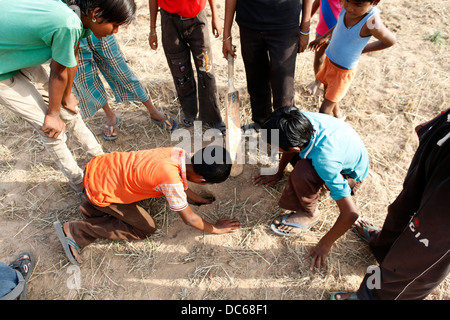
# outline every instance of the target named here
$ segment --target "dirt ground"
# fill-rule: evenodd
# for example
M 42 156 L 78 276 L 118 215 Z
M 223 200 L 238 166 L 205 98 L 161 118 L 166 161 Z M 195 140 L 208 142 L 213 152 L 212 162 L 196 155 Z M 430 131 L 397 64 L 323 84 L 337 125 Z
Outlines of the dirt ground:
M 191 186 L 195 191 L 216 197 L 214 204 L 191 208 L 208 221 L 214 222 L 221 217 L 236 217 L 242 222 L 242 228 L 236 233 L 224 235 L 205 234 L 185 225 L 175 212 L 169 210 L 164 198 L 147 200 L 141 203 L 156 218 L 159 228 L 157 234 L 145 240 L 133 242 L 98 241 L 83 250 L 81 268 L 74 271 L 65 256 L 51 224 L 57 219 L 64 221 L 82 218 L 78 209 L 80 200 L 70 189 L 65 178 L 53 163 L 41 143 L 37 134 L 22 120 L 0 106 L 0 261 L 9 263 L 20 251 L 31 250 L 37 259 L 37 265 L 29 283 L 28 299 L 37 300 L 126 300 L 130 299 L 193 300 L 245 299 L 254 300 L 328 300 L 332 291 L 357 289 L 368 266 L 376 263 L 367 246 L 350 230 L 334 244 L 328 258 L 328 268 L 319 272 L 309 270 L 310 261 L 302 258 L 332 226 L 338 215 L 337 205 L 325 193 L 320 200 L 321 222 L 310 230 L 293 237 L 278 237 L 269 228 L 270 221 L 283 212 L 276 205 L 287 177 L 271 188 L 253 186 L 251 177 L 258 173 L 262 164 L 246 164 L 242 174 L 221 184 L 204 187 Z M 361 216 L 371 220 L 378 226 L 382 225 L 389 205 L 399 193 L 407 170 L 418 143 L 414 127 L 448 108 L 449 66 L 448 41 L 450 1 L 426 0 L 422 1 L 384 0 L 379 5 L 384 23 L 398 37 L 395 46 L 384 51 L 363 55 L 351 88 L 341 105 L 347 121 L 359 133 L 369 152 L 371 173 L 354 198 Z M 137 0 L 138 12 L 136 21 L 116 34 L 122 49 L 136 74 L 149 91 L 156 106 L 180 120 L 180 110 L 161 44 L 157 51 L 151 51 L 147 41 L 149 21 L 147 0 Z M 105 152 L 138 150 L 178 144 L 150 121 L 145 107 L 139 103 L 117 104 L 111 95 L 110 104 L 121 118 L 120 137 L 114 142 L 102 140 L 103 110 L 85 121 L 102 144 Z M 322 100 L 321 95 L 311 96 L 304 90 L 313 77 L 313 52 L 298 54 L 295 83 L 296 89 L 295 104 L 302 110 L 317 111 Z M 241 94 L 242 123 L 249 123 L 251 117 L 244 70 L 240 53 L 238 26 L 234 22 L 233 35 L 238 52 L 235 73 L 235 84 Z M 221 54 L 222 40 L 212 38 L 214 62 L 221 105 L 227 88 L 227 63 Z M 426 299 L 445 300 L 450 298 L 449 277 Z M 69 139 L 69 143 L 81 167 L 88 161 L 79 147 Z M 218 0 L 219 14 L 223 20 L 224 0 Z M 77 288 L 71 285 L 75 275 L 79 275 L 81 282 Z M 317 22 L 315 15 L 312 30 Z

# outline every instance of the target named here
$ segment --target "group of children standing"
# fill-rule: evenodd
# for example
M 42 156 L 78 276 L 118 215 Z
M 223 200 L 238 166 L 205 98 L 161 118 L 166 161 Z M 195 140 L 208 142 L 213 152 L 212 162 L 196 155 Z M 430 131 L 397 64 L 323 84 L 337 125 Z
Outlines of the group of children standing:
M 18 0 L 12 5 L 0 0 L 0 30 L 10 30 L 0 34 L 0 103 L 25 119 L 39 132 L 46 147 L 75 190 L 86 198 L 80 207 L 84 220 L 54 223 L 54 227 L 68 259 L 77 266 L 81 263 L 80 250 L 97 239 L 130 240 L 142 239 L 154 233 L 157 228 L 153 219 L 137 202 L 146 198 L 165 197 L 171 210 L 178 212 L 185 223 L 199 230 L 219 234 L 237 231 L 241 223 L 235 219 L 221 219 L 213 224 L 206 221 L 192 211 L 188 204 L 188 199 L 198 204 L 208 204 L 214 200 L 199 196 L 188 188 L 187 181 L 200 184 L 221 183 L 229 177 L 231 166 L 227 150 L 216 146 L 204 148 L 191 157 L 183 150 L 173 147 L 105 154 L 80 117 L 90 117 L 102 108 L 105 112 L 104 140 L 113 140 L 118 138 L 120 119 L 109 106 L 99 71 L 103 74 L 118 101 L 141 101 L 149 111 L 151 120 L 170 133 L 177 128 L 179 123 L 153 106 L 149 96 L 124 59 L 114 35 L 122 24 L 132 22 L 137 11 L 133 0 L 66 0 L 43 0 L 38 3 L 30 0 Z M 278 142 L 268 135 L 267 142 L 278 146 L 282 154 L 277 173 L 271 176 L 261 175 L 254 178 L 255 184 L 271 186 L 280 180 L 288 163 L 293 167 L 278 205 L 291 212 L 272 222 L 271 229 L 278 235 L 287 236 L 312 227 L 320 220 L 318 201 L 321 189 L 328 188 L 341 213 L 333 226 L 306 255 L 312 258 L 310 268 L 326 266 L 327 257 L 333 243 L 353 226 L 363 237 L 376 228 L 359 222 L 352 196 L 369 173 L 369 156 L 362 140 L 351 126 L 343 121 L 339 104 L 351 85 L 361 54 L 384 49 L 395 44 L 395 36 L 382 24 L 376 0 L 256 0 L 252 1 L 226 0 L 223 36 L 223 54 L 236 56 L 231 30 L 235 14 L 240 34 L 242 59 L 244 63 L 251 106 L 253 123 L 245 125 L 243 129 L 279 130 Z M 150 18 L 149 46 L 155 51 L 158 47 L 156 28 L 157 12 L 160 12 L 162 44 L 184 116 L 180 124 L 190 127 L 198 117 L 207 126 L 226 132 L 219 108 L 205 6 L 207 1 L 149 0 Z M 314 70 L 316 80 L 307 87 L 312 94 L 323 83 L 325 99 L 317 112 L 303 112 L 294 106 L 294 80 L 297 54 L 309 48 L 315 51 Z M 71 131 L 93 159 L 88 163 L 84 172 L 78 167 L 65 143 L 65 129 Z M 221 33 L 215 0 L 208 0 L 211 8 L 213 34 L 218 38 Z M 309 42 L 311 18 L 318 10 L 320 14 L 316 40 Z M 25 11 L 34 18 L 21 25 L 19 32 L 13 27 Z M 50 76 L 41 65 L 50 59 Z M 48 101 L 44 100 L 37 84 L 48 94 Z M 197 71 L 197 83 L 194 77 L 191 54 Z M 46 30 L 41 30 L 41 21 L 48 21 Z M 362 294 L 347 298 L 368 298 Z M 376 41 L 368 42 L 373 35 Z

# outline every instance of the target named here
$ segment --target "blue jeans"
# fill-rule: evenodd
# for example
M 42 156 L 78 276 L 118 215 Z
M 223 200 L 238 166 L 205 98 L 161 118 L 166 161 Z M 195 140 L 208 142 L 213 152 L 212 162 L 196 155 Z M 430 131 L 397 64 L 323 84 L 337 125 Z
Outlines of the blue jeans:
M 9 293 L 18 286 L 19 282 L 18 274 L 16 270 L 13 269 L 7 265 L 1 262 L 0 263 L 0 299 Z

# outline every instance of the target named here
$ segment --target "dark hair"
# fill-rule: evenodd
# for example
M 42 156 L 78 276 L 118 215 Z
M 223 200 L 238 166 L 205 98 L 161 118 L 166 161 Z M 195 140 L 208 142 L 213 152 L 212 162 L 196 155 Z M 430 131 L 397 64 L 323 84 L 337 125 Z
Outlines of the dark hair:
M 314 133 L 314 128 L 308 119 L 295 107 L 285 107 L 275 110 L 271 116 L 263 125 L 263 129 L 266 129 L 267 137 L 267 143 L 277 145 L 283 150 L 287 150 L 293 147 L 298 147 L 302 150 L 308 145 Z M 278 142 L 273 139 L 271 130 L 278 130 L 279 140 Z
M 213 146 L 208 146 L 198 151 L 192 156 L 191 161 L 193 165 L 194 172 L 202 176 L 207 182 L 212 183 L 220 183 L 224 181 L 229 177 L 232 165 L 231 158 L 228 152 L 225 148 L 215 145 L 211 145 Z
M 96 8 L 100 9 L 96 17 L 103 19 L 111 23 L 125 24 L 129 24 L 134 18 L 136 13 L 136 5 L 134 0 L 64 0 L 69 5 L 77 5 L 80 9 L 81 13 L 85 15 Z

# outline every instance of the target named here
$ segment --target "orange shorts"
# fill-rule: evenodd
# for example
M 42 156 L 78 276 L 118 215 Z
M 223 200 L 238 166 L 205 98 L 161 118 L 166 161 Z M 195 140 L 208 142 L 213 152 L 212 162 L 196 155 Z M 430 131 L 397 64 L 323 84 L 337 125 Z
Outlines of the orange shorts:
M 346 94 L 350 86 L 352 80 L 356 72 L 356 68 L 348 70 L 340 68 L 332 63 L 330 59 L 325 55 L 325 60 L 322 67 L 315 77 L 326 87 L 325 98 L 333 102 L 339 102 Z

